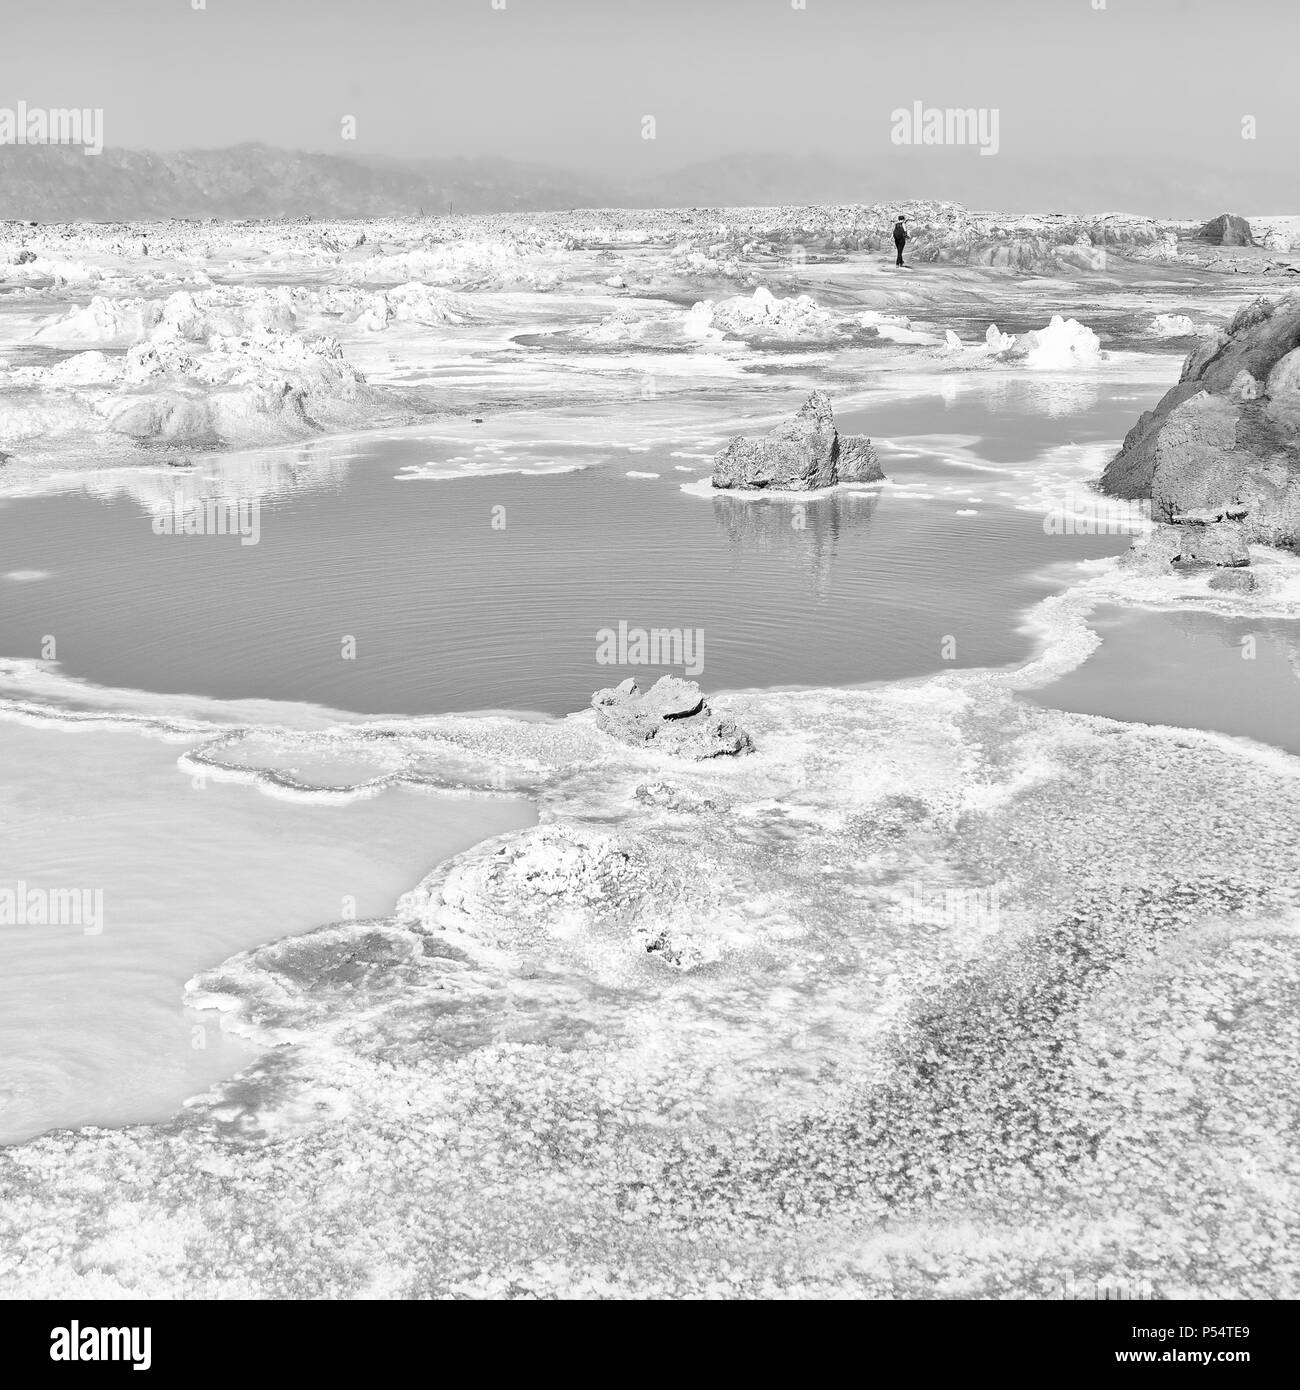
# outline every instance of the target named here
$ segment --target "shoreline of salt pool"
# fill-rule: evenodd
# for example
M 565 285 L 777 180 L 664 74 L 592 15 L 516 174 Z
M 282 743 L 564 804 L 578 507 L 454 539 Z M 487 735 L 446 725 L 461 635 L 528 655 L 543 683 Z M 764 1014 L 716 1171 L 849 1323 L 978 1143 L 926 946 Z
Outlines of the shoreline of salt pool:
M 205 1234 L 204 1239 L 215 1243 L 208 1254 L 200 1253 L 200 1245 L 187 1243 L 185 1250 L 163 1262 L 170 1268 L 178 1259 L 205 1288 L 232 1287 L 230 1279 L 249 1278 L 251 1287 L 260 1287 L 262 1277 L 272 1277 L 269 1271 L 245 1271 L 242 1275 L 223 1262 L 211 1267 L 206 1263 L 224 1247 L 223 1194 L 227 1180 L 239 1182 L 251 1163 L 257 1170 L 257 1183 L 274 1182 L 276 1208 L 284 1213 L 286 1225 L 278 1238 L 294 1249 L 290 1216 L 296 1205 L 294 1172 L 300 1173 L 304 1159 L 315 1167 L 317 1159 L 326 1166 L 321 1172 L 334 1173 L 350 1153 L 371 1152 L 375 1141 L 373 1125 L 380 1126 L 378 1133 L 387 1134 L 394 1125 L 403 1145 L 412 1146 L 418 1171 L 428 1174 L 442 1172 L 454 1186 L 460 1169 L 433 1162 L 430 1155 L 445 1152 L 438 1145 L 436 1118 L 449 1105 L 456 1106 L 458 1070 L 454 1057 L 440 1058 L 436 1052 L 415 1067 L 410 1084 L 418 1087 L 411 1091 L 403 1081 L 392 1076 L 392 1069 L 413 1043 L 400 1027 L 395 1038 L 386 1048 L 395 1049 L 387 1062 L 388 1051 L 377 1037 L 368 1045 L 376 1049 L 377 1063 L 373 1065 L 337 1052 L 337 1044 L 327 1040 L 338 1035 L 332 1029 L 320 1040 L 321 1053 L 314 1066 L 301 1062 L 295 1064 L 290 1054 L 282 1054 L 276 1063 L 252 1071 L 245 1085 L 225 1088 L 224 1096 L 211 1097 L 199 1104 L 183 1128 L 175 1125 L 89 1134 L 59 1134 L 25 1148 L 23 1175 L 45 1173 L 50 1163 L 66 1165 L 74 1155 L 79 1171 L 96 1171 L 101 1164 L 128 1165 L 129 1170 L 153 1175 L 159 1163 L 164 1169 L 148 1181 L 147 1196 L 135 1203 L 129 1225 L 132 1234 L 139 1227 L 142 1236 L 130 1235 L 130 1241 L 139 1240 L 158 1218 L 170 1221 L 183 1218 L 187 1209 L 185 1192 L 175 1192 L 166 1172 L 184 1171 L 192 1184 L 194 1173 L 214 1175 L 219 1187 L 210 1194 L 199 1227 Z M 273 1020 L 278 996 L 257 992 L 258 971 L 248 976 L 247 970 L 262 960 L 268 965 L 280 960 L 291 973 L 281 977 L 287 985 L 297 978 L 295 971 L 307 966 L 328 971 L 335 952 L 346 948 L 346 959 L 359 952 L 367 961 L 373 955 L 375 968 L 384 967 L 373 978 L 373 989 L 382 989 L 384 977 L 396 974 L 397 997 L 387 1007 L 396 1011 L 389 1022 L 399 1024 L 414 1001 L 402 1005 L 402 955 L 387 959 L 385 940 L 395 949 L 405 938 L 393 928 L 366 932 L 363 924 L 358 924 L 354 933 L 318 932 L 285 944 L 283 950 L 256 953 L 243 967 L 243 974 L 220 970 L 214 973 L 220 978 L 243 979 L 254 992 L 247 1001 L 259 1015 L 270 1009 Z M 1113 747 L 1117 734 L 1086 720 L 1044 712 L 1028 719 L 1027 728 L 1051 729 L 1063 752 L 1074 748 L 1076 758 L 1086 751 L 1077 747 L 1081 730 L 1096 728 L 1095 751 L 1122 767 L 1127 757 L 1139 753 L 1162 765 L 1179 759 L 1177 730 L 1155 738 L 1151 733 L 1123 735 L 1119 746 Z M 114 1244 L 115 1255 L 111 1270 L 89 1275 L 90 1283 L 83 1282 L 83 1276 L 61 1276 L 42 1259 L 33 1265 L 32 1275 L 57 1287 L 146 1289 L 155 1273 L 137 1269 L 125 1235 Z M 38 1224 L 43 1211 L 57 1201 L 64 1219 L 70 1223 L 74 1242 L 84 1239 L 87 1231 L 94 1231 L 95 1201 L 92 1194 L 63 1193 L 63 1185 L 47 1177 L 45 1185 L 34 1192 L 27 1186 L 22 1188 L 24 1208 Z M 506 1080 L 495 1083 L 506 1087 L 499 1105 L 494 1099 L 492 1073 L 481 1070 L 473 1073 L 479 1084 L 473 1089 L 472 1104 L 482 1108 L 488 1137 L 496 1138 L 492 1117 L 515 1093 Z M 537 1034 L 534 1024 L 525 1036 L 535 1038 L 531 1051 L 543 1049 L 537 1065 L 544 1065 L 554 1046 L 562 1046 L 566 1072 L 571 1072 L 587 1055 L 573 1050 L 578 1038 L 565 1043 L 566 1032 L 555 1040 Z M 312 1259 L 296 1265 L 295 1286 L 304 1290 L 334 1288 L 335 1282 L 329 1268 Z M 880 708 L 911 709 L 929 726 L 931 709 L 936 716 L 943 708 L 950 716 L 958 706 L 941 698 L 937 706 L 931 701 L 899 700 L 897 693 L 887 694 Z M 959 784 L 978 773 L 976 768 L 964 771 L 937 747 L 932 774 L 940 780 L 932 790 L 943 796 L 942 788 L 955 777 Z M 1277 768 L 1273 759 L 1248 758 L 1242 770 L 1248 779 L 1263 778 L 1266 768 L 1273 768 L 1272 776 L 1284 771 L 1287 783 L 1295 781 L 1297 760 L 1285 757 Z M 1210 764 L 1225 764 L 1232 753 L 1231 763 L 1238 766 L 1241 749 L 1230 746 L 1230 741 L 1211 736 L 1197 738 L 1191 740 L 1204 749 Z M 1000 773 L 1009 790 L 1021 784 L 1023 771 L 1032 772 L 1038 761 L 1036 745 L 1032 742 L 1017 755 L 1012 765 Z M 626 1045 L 611 1037 L 600 1047 L 601 1077 L 622 1076 L 622 1071 L 613 1072 Z M 375 1265 L 369 1255 L 362 1261 L 368 1278 L 389 1267 L 395 1248 L 386 1236 L 373 1251 Z M 554 1080 L 542 1086 L 542 1075 L 533 1067 L 524 1073 L 525 1092 L 532 1085 L 541 1086 L 539 1116 L 556 1103 L 552 1095 Z M 510 987 L 516 997 L 531 989 L 537 998 L 525 1016 L 540 1008 L 550 989 L 545 975 L 532 987 L 527 984 L 528 975 Z M 332 1009 L 347 1008 L 345 998 L 327 985 L 320 999 L 310 1007 L 322 1009 L 321 1024 L 326 1023 Z M 242 1143 L 235 1119 L 241 1115 L 258 1118 L 258 1124 L 276 1124 L 262 1141 L 256 1139 L 256 1127 Z M 841 693 L 827 694 L 832 707 L 840 712 L 837 727 L 845 714 L 857 722 L 857 701 L 846 700 Z M 295 1098 L 304 1083 L 311 1086 L 305 1098 L 315 1095 L 322 1110 L 314 1119 L 303 1111 L 303 1103 Z M 350 1211 L 359 1195 L 333 1184 L 329 1189 L 340 1204 L 338 1212 Z M 1057 790 L 1072 803 L 1083 793 L 1074 777 L 1068 777 Z M 637 1049 L 624 1062 L 643 1075 L 652 1058 Z M 359 1032 L 353 1027 L 348 1034 L 358 1046 L 360 1039 L 378 1031 L 381 1020 L 389 1015 L 381 1012 L 370 1027 Z M 877 735 L 861 729 L 871 747 L 887 748 L 891 737 L 884 729 Z M 520 1201 L 527 1202 L 530 1189 L 526 1186 L 512 1190 L 511 1210 L 518 1218 Z M 462 1115 L 457 1127 L 468 1137 L 479 1133 L 480 1123 Z M 710 780 L 710 769 L 684 769 L 681 781 Z M 797 703 L 787 699 L 769 699 L 765 704 L 773 709 L 795 710 Z M 491 1242 L 475 1246 L 475 1258 L 491 1262 Z M 564 990 L 552 999 L 550 1007 L 562 1007 L 564 1014 L 570 1011 Z M 435 1213 L 445 1204 L 421 1199 L 420 1209 Z M 368 1087 L 366 1099 L 348 1099 L 360 1084 Z M 475 1045 L 494 1056 L 502 1050 L 485 1041 Z M 411 1215 L 402 1204 L 392 1219 L 405 1222 Z M 573 1075 L 573 1084 L 582 1087 L 585 1070 Z M 591 1024 L 580 1017 L 577 1021 L 579 1035 Z M 396 1164 L 399 1155 L 384 1147 L 385 1155 Z M 265 1140 L 277 1135 L 289 1142 L 268 1144 Z M 500 1064 L 508 1062 L 514 1055 L 507 1047 Z M 1225 854 L 1240 852 L 1234 844 L 1222 848 Z M 513 1123 L 518 1125 L 518 1110 L 508 1109 L 502 1113 L 514 1115 Z M 838 1147 L 831 1146 L 836 1159 L 846 1156 Z M 689 1167 L 683 1175 L 683 1181 L 693 1182 Z M 628 1131 L 627 1142 L 636 1141 L 636 1132 Z M 584 1006 L 588 1010 L 594 1007 L 598 995 Z M 680 1098 L 681 1081 L 672 1086 Z M 797 1104 L 799 1088 L 792 1091 L 792 1098 Z M 633 1277 L 635 1262 L 628 1266 L 629 1277 Z M 518 1068 L 527 1050 L 513 1064 Z M 797 799 L 808 801 L 808 790 Z M 728 781 L 738 770 L 728 769 Z M 295 1008 L 308 1006 L 305 998 Z M 857 765 L 861 760 L 853 757 L 849 762 Z M 794 1082 L 783 1082 L 787 1091 Z M 723 1057 L 720 1053 L 717 1065 L 722 1066 Z M 1007 751 L 1014 750 L 1014 744 L 1007 744 Z M 311 1184 L 324 1178 L 311 1177 Z M 819 804 L 815 796 L 809 806 Z M 671 1081 L 671 1070 L 664 1075 Z M 688 1045 L 690 1034 L 682 1043 Z M 853 771 L 846 765 L 844 773 Z M 645 1079 L 652 1084 L 654 1076 Z M 705 1134 L 713 1133 L 706 1127 Z
M 0 892 L 23 894 L 23 919 L 0 927 L 0 1144 L 20 1143 L 52 1129 L 165 1121 L 193 1094 L 236 1074 L 259 1055 L 230 1038 L 214 1016 L 192 1014 L 185 1002 L 185 981 L 236 951 L 308 930 L 348 912 L 364 916 L 386 913 L 413 877 L 482 840 L 535 822 L 535 808 L 524 797 L 466 797 L 404 787 L 377 801 L 329 807 L 326 798 L 298 797 L 292 805 L 210 778 L 188 776 L 174 749 L 148 738 L 121 739 L 115 730 L 26 725 L 5 719 L 0 725 L 6 796 L 0 804 L 0 863 Z M 65 918 L 71 892 L 94 892 L 103 911 L 93 935 Z M 51 822 L 60 826 L 57 845 L 47 833 Z

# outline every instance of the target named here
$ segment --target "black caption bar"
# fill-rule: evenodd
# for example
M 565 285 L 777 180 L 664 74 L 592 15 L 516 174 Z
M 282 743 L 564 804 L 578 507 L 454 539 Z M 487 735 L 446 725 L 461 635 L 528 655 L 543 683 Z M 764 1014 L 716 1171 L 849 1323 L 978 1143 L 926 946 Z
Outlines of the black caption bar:
M 4 1334 L 0 1377 L 13 1385 L 72 1375 L 182 1376 L 211 1373 L 214 1360 L 230 1357 L 229 1375 L 249 1374 L 264 1382 L 275 1371 L 372 1374 L 391 1348 L 422 1347 L 426 1359 L 439 1344 L 457 1361 L 471 1350 L 459 1337 L 515 1325 L 575 1338 L 568 1355 L 597 1338 L 642 1330 L 674 1361 L 674 1343 L 696 1375 L 710 1358 L 733 1379 L 739 1364 L 754 1358 L 770 1376 L 774 1358 L 787 1358 L 806 1380 L 826 1356 L 859 1361 L 864 1374 L 901 1362 L 917 1370 L 999 1377 L 1108 1370 L 1121 1382 L 1167 1366 L 1188 1366 L 1234 1378 L 1264 1368 L 1274 1374 L 1292 1363 L 1295 1305 L 1282 1303 L 1074 1300 L 1059 1302 L 777 1303 L 680 1304 L 656 1307 L 649 1325 L 644 1307 L 632 1302 L 555 1306 L 530 1302 L 523 1308 L 480 1302 L 408 1303 L 160 1302 L 10 1303 L 0 1306 Z M 513 1354 L 533 1374 L 549 1359 L 541 1342 L 491 1343 L 480 1352 L 498 1375 Z

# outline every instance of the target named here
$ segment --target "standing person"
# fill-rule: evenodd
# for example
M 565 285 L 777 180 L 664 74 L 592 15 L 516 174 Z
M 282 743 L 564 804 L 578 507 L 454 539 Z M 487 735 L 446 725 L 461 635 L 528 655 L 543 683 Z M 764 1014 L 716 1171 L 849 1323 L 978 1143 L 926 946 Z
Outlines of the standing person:
M 909 238 L 905 225 L 905 217 L 899 216 L 893 228 L 893 236 L 897 252 L 896 266 L 904 267 L 903 254 L 904 246 Z

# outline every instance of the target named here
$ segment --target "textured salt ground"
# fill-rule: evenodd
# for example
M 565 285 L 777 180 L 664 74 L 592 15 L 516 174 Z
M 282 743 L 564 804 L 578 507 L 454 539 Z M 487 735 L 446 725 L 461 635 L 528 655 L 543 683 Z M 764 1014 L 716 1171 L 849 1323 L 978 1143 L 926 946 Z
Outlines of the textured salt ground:
M 527 788 L 546 780 L 550 815 L 598 819 L 606 832 L 632 808 L 625 849 L 574 856 L 593 871 L 589 914 L 558 922 L 528 893 L 529 942 L 434 939 L 406 925 L 347 926 L 232 965 L 212 982 L 258 1024 L 299 1036 L 235 1089 L 165 1130 L 57 1136 L 3 1156 L 29 1225 L 3 1274 L 10 1287 L 158 1291 L 582 1292 L 1038 1289 L 1036 1281 L 1155 1264 L 1202 1290 L 1248 1287 L 1270 1258 L 1278 1287 L 1293 1286 L 1294 1176 L 1275 1141 L 1292 1083 L 1275 1068 L 1265 1012 L 1259 1077 L 1220 1110 L 1265 1158 L 1227 1197 L 1215 1164 L 1241 1157 L 1228 1141 L 1198 1142 L 1181 1169 L 1167 1139 L 1196 1132 L 1174 1094 L 1155 1133 L 1144 1133 L 1145 1099 L 1130 1093 L 1133 1069 L 1169 1088 L 1186 1058 L 1140 1057 L 1101 1087 L 1093 1054 L 1072 1043 L 1094 1109 L 1081 1119 L 1043 1104 L 1033 1065 L 1060 1079 L 1059 1017 L 1069 1018 L 1073 956 L 1045 938 L 1041 968 L 1016 936 L 1084 912 L 1066 935 L 1095 937 L 1086 912 L 1090 873 L 1104 904 L 1116 897 L 1113 876 L 1150 894 L 1106 912 L 1126 938 L 1148 921 L 1153 941 L 1177 885 L 1207 899 L 1190 922 L 1224 906 L 1197 876 L 1204 866 L 1227 881 L 1233 931 L 1259 933 L 1269 946 L 1229 962 L 1275 1013 L 1289 980 L 1289 939 L 1248 921 L 1255 879 L 1289 886 L 1295 875 L 1273 832 L 1244 843 L 1264 820 L 1295 811 L 1286 774 L 1164 746 L 1141 737 L 1108 764 L 1117 783 L 1138 779 L 1129 810 L 1090 794 L 1091 752 L 1066 771 L 1032 745 L 981 783 L 979 761 L 1024 719 L 1054 739 L 1073 728 L 1087 747 L 1104 725 L 1020 712 L 991 713 L 976 759 L 929 727 L 951 765 L 945 774 L 918 774 L 933 750 L 871 704 L 879 728 L 858 738 L 812 703 L 761 712 L 757 698 L 736 707 L 772 743 L 802 724 L 807 734 L 741 793 L 709 784 L 662 791 L 695 775 L 647 763 L 642 798 L 581 733 L 488 724 L 438 735 L 408 758 L 396 729 L 358 739 L 419 779 Z M 1040 903 L 1028 882 L 1007 882 L 996 969 L 1011 980 L 987 1006 L 988 977 L 971 973 L 976 1004 L 964 1003 L 961 972 L 993 945 L 987 932 L 895 920 L 898 885 L 943 864 L 946 882 L 983 886 L 982 854 L 949 847 L 954 803 L 979 816 L 1008 779 L 1049 784 L 1051 806 L 1026 809 L 1011 862 L 1036 845 L 1054 895 Z M 1169 986 L 1116 946 L 1088 978 L 1098 1013 L 1153 1038 L 1203 1024 L 1192 946 L 1214 928 L 1174 930 Z M 1092 1129 L 1118 1137 L 1091 1162 L 1071 1160 L 1067 1196 L 1022 1159 L 1034 1141 L 1036 1106 L 1046 1115 L 1044 1152 L 1074 1154 Z M 510 925 L 516 876 L 495 887 L 480 855 L 450 872 L 494 932 Z M 243 740 L 225 752 L 246 769 L 265 761 L 302 770 L 305 752 L 270 734 L 263 759 Z M 874 1103 L 895 1120 L 896 1147 L 866 1161 L 858 1128 Z M 1225 786 L 1241 809 L 1222 845 L 1205 826 L 1182 842 L 1184 824 L 1223 805 Z M 664 918 L 670 949 L 719 954 L 686 976 L 671 971 L 649 928 Z M 499 376 L 471 367 L 466 392 L 510 389 L 525 403 L 542 379 L 521 390 L 508 365 Z M 568 881 L 547 844 L 511 860 L 555 887 Z M 946 1150 L 934 1136 L 929 1092 L 935 1078 L 959 1124 Z M 1011 1087 L 1009 1138 L 991 1122 L 986 1073 Z M 1019 1046 L 1030 1074 L 999 1073 L 985 1035 Z M 816 739 L 841 737 L 852 777 L 805 752 Z M 707 915 L 680 897 L 700 871 L 718 873 Z M 1211 1051 L 1200 1066 L 1206 1088 L 1237 1079 Z M 982 331 L 987 296 L 966 271 L 973 332 Z M 940 1033 L 958 1038 L 938 1072 L 926 1059 Z M 894 780 L 877 783 L 877 755 L 894 738 Z M 1056 881 L 1056 836 L 1079 877 Z M 837 817 L 854 806 L 867 848 Z M 920 780 L 919 805 L 886 800 Z M 752 1152 L 762 1183 L 736 1177 Z M 995 1175 L 983 1189 L 963 1177 L 967 1167 Z M 791 366 L 800 380 L 823 371 L 812 361 Z M 1153 832 L 1141 810 L 1174 816 Z M 1209 1208 L 1245 1232 L 1205 1223 Z M 1205 1258 L 1182 1259 L 1209 1231 Z M 1181 1173 L 1170 1203 L 1164 1168 Z M 265 785 L 296 791 L 281 771 Z M 1187 758 L 1209 770 L 1188 782 Z M 1125 1193 L 1123 1218 L 1106 1185 Z M 628 876 L 608 871 L 626 852 Z M 1213 951 L 1196 968 L 1215 975 Z
M 29 1294 L 310 1295 L 774 1295 L 1038 1296 L 1097 1274 L 1150 1280 L 1159 1296 L 1286 1296 L 1297 1288 L 1297 1160 L 1294 1139 L 1297 765 L 1280 754 L 1033 708 L 984 679 L 881 691 L 738 697 L 719 704 L 751 728 L 762 752 L 737 764 L 682 767 L 598 741 L 587 719 L 520 726 L 490 719 L 355 731 L 421 776 L 473 783 L 501 766 L 537 788 L 543 826 L 460 857 L 403 900 L 397 919 L 338 925 L 233 960 L 196 984 L 195 997 L 227 1005 L 232 1024 L 274 1047 L 261 1064 L 166 1127 L 57 1135 L 0 1155 L 8 1201 L 0 1289 Z M 899 919 L 898 892 L 919 875 L 952 886 L 1000 885 L 996 921 Z M 706 963 L 674 970 L 659 937 Z

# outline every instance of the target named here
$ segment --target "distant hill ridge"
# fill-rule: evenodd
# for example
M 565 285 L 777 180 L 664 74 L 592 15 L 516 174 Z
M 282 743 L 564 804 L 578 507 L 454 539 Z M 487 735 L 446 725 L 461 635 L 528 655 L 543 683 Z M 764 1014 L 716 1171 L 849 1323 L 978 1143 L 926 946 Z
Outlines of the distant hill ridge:
M 280 150 L 260 143 L 227 148 L 157 153 L 108 149 L 89 157 L 78 147 L 0 145 L 0 220 L 113 221 L 174 218 L 357 217 L 447 212 L 484 213 L 602 207 L 765 206 L 944 198 L 979 207 L 1080 212 L 1100 206 L 1127 206 L 1155 216 L 1209 217 L 1226 209 L 1287 201 L 1283 190 L 1233 172 L 1156 176 L 1108 162 L 1039 165 L 1005 158 L 971 160 L 969 150 L 934 150 L 881 157 L 859 168 L 812 156 L 735 153 L 661 175 L 615 179 L 500 158 L 434 158 L 414 160 Z

